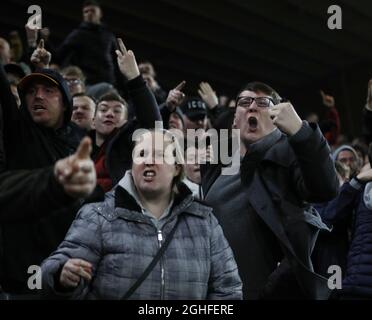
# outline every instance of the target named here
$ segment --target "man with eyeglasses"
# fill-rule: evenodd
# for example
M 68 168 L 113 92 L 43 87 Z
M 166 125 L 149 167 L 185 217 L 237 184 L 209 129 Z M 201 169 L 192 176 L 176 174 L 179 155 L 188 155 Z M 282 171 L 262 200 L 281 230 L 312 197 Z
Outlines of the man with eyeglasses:
M 208 164 L 202 167 L 202 181 L 205 201 L 211 205 L 234 252 L 243 284 L 244 299 L 296 299 L 300 298 L 325 299 L 329 296 L 327 280 L 314 272 L 310 257 L 319 229 L 326 228 L 319 216 L 311 207 L 307 206 L 307 202 L 322 202 L 330 200 L 337 195 L 338 183 L 327 143 L 316 124 L 311 124 L 301 120 L 291 103 L 280 103 L 281 98 L 272 88 L 265 84 L 252 81 L 239 92 L 236 101 L 236 109 L 233 127 L 239 129 L 241 165 L 238 174 L 222 175 L 222 165 Z

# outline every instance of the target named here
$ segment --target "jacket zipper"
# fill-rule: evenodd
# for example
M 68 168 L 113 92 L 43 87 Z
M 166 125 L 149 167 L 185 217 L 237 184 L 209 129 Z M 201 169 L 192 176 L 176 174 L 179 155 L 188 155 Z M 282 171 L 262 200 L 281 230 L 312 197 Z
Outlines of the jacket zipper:
M 165 285 L 164 270 L 163 258 L 162 256 L 160 260 L 161 274 L 161 300 L 164 300 L 164 289 Z M 161 230 L 158 230 L 158 235 L 157 233 L 158 239 L 159 248 L 161 248 L 163 239 L 163 235 Z

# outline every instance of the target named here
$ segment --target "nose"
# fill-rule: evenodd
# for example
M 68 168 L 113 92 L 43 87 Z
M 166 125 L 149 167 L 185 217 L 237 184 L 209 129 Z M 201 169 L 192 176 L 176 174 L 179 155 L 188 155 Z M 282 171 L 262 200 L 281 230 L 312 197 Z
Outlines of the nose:
M 258 108 L 255 99 L 247 109 L 249 110 L 247 111 L 253 112 L 257 111 L 257 107 Z
M 154 155 L 150 153 L 145 157 L 145 159 L 144 163 L 146 167 L 150 167 L 150 166 L 154 165 Z
M 43 88 L 38 88 L 37 90 L 36 88 L 35 97 L 35 98 L 42 99 L 44 98 L 44 93 L 42 89 Z
M 108 110 L 106 113 L 106 117 L 109 118 L 113 118 L 114 116 L 114 114 L 112 110 Z

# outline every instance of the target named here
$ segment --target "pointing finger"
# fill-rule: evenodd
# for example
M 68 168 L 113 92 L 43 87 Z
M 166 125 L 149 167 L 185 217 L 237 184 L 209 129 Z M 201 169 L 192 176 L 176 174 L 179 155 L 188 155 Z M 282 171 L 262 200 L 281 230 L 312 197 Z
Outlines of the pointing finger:
M 181 83 L 176 86 L 174 90 L 176 90 L 181 91 L 184 87 L 186 85 L 186 81 L 182 81 Z
M 75 154 L 77 158 L 77 159 L 84 160 L 82 159 L 87 159 L 91 156 L 90 155 L 92 148 L 92 142 L 90 138 L 89 137 L 85 137 L 81 142 Z

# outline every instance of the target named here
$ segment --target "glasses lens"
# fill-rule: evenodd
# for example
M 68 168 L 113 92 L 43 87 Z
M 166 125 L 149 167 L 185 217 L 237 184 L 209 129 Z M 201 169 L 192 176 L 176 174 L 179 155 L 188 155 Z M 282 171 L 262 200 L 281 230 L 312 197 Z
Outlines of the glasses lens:
M 254 99 L 250 97 L 243 97 L 238 100 L 237 105 L 239 107 L 248 108 L 252 103 Z
M 260 107 L 265 108 L 270 106 L 270 99 L 266 97 L 259 97 L 257 98 L 256 99 L 256 103 L 258 107 Z

